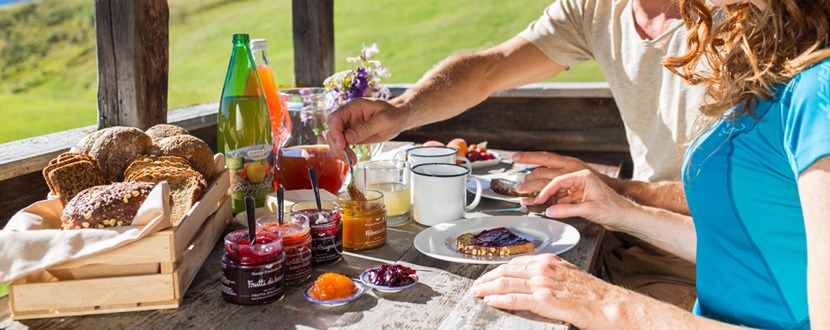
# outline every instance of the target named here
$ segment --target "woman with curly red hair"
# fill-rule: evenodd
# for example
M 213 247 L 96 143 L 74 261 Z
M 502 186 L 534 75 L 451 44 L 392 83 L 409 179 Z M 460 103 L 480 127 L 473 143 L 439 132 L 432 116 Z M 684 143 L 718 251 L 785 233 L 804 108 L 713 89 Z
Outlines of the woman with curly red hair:
M 556 178 L 535 198 L 524 203 L 543 203 L 553 196 L 564 196 L 545 212 L 550 217 L 582 216 L 613 230 L 629 233 L 697 264 L 698 301 L 692 314 L 625 289 L 602 282 L 553 255 L 518 258 L 482 276 L 473 287 L 473 294 L 483 298 L 485 303 L 498 308 L 529 310 L 541 315 L 569 322 L 581 328 L 646 328 L 715 327 L 735 325 L 769 328 L 830 328 L 830 214 L 830 110 L 830 41 L 830 0 L 680 0 L 688 31 L 688 54 L 665 60 L 665 66 L 691 83 L 705 86 L 708 102 L 701 108 L 700 133 L 690 144 L 683 167 L 683 182 L 692 217 L 634 204 L 616 194 L 591 172 L 583 171 Z M 713 16 L 723 14 L 715 25 Z

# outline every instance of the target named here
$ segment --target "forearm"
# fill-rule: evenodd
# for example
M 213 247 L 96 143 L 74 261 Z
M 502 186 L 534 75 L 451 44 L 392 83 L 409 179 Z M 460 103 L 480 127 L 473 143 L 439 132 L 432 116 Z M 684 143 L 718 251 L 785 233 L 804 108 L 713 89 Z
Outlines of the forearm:
M 682 182 L 667 181 L 659 182 L 646 182 L 631 180 L 623 180 L 615 179 L 604 176 L 602 180 L 618 193 L 642 205 L 658 208 L 685 215 L 690 215 Z
M 696 234 L 694 224 L 691 217 L 658 208 L 638 205 L 619 214 L 619 218 L 612 230 L 624 232 L 639 238 L 675 255 L 691 262 L 695 262 L 696 254 Z
M 677 307 L 620 287 L 616 287 L 609 295 L 600 301 L 600 311 L 610 322 L 613 328 L 622 329 L 737 329 L 742 327 L 719 322 L 692 314 Z

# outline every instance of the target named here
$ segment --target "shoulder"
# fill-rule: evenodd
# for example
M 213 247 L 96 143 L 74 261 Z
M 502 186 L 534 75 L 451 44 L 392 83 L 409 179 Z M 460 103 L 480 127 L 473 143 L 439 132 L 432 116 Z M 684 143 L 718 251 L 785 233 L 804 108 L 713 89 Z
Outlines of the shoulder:
M 784 93 L 788 93 L 793 100 L 810 99 L 827 102 L 825 103 L 830 105 L 830 57 L 808 68 L 797 75 L 787 84 L 787 89 Z

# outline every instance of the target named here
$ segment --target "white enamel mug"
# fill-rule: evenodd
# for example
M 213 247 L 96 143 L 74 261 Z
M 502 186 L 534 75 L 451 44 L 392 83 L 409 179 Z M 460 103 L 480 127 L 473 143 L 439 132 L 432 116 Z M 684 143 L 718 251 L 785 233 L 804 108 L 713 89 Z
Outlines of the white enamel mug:
M 464 157 L 456 156 L 457 152 L 457 149 L 443 146 L 423 146 L 407 149 L 405 152 L 405 158 L 403 158 L 404 154 L 400 153 L 394 156 L 397 160 L 402 158 L 409 161 L 412 167 L 422 164 L 431 163 L 437 163 L 456 164 L 456 160 L 460 160 L 465 163 L 465 167 L 469 168 L 469 161 Z
M 445 222 L 465 218 L 465 212 L 471 210 L 477 206 L 480 200 L 482 191 L 482 185 L 479 179 L 470 175 L 470 170 L 462 165 L 439 163 L 428 163 L 412 166 L 413 194 L 413 216 L 415 221 L 423 225 L 430 226 Z M 473 180 L 476 184 L 476 191 L 474 199 L 470 205 L 466 205 L 466 180 Z

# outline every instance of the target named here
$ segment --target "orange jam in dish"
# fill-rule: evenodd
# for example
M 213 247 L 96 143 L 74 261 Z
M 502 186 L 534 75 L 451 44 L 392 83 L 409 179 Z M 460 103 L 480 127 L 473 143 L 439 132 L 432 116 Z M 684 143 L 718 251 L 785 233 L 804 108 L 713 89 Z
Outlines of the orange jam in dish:
M 309 291 L 309 296 L 318 300 L 334 300 L 343 299 L 352 296 L 355 292 L 357 288 L 351 279 L 343 275 L 329 272 L 320 275 L 314 283 Z

